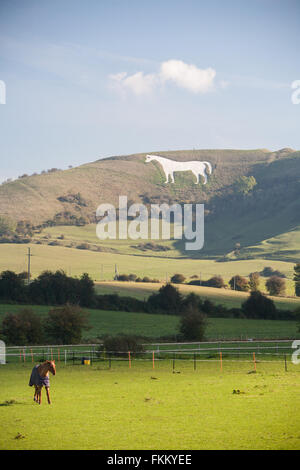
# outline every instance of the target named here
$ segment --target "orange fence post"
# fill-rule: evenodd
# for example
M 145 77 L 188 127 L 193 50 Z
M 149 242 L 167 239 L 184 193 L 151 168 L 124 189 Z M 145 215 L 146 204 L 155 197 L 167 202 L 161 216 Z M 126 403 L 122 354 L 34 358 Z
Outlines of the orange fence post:
M 131 358 L 130 351 L 128 351 L 129 366 L 130 369 L 131 367 Z
M 26 360 L 25 353 L 25 349 L 23 349 L 23 352 L 24 364 Z
M 222 372 L 222 353 L 220 350 L 220 368 Z
M 155 367 L 155 357 L 154 350 L 152 354 L 153 370 Z

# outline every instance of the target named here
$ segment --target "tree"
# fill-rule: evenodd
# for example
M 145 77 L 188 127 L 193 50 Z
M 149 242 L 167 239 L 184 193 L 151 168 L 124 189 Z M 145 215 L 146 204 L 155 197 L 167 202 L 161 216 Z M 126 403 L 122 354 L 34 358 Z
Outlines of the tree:
M 143 351 L 144 349 L 140 339 L 136 336 L 123 334 L 119 334 L 115 336 L 108 336 L 104 338 L 103 344 L 103 348 L 108 352 L 118 352 L 118 357 L 122 356 L 127 357 L 128 355 L 128 350 L 132 353 L 138 353 Z
M 207 287 L 223 288 L 225 287 L 225 284 L 223 279 L 222 276 L 218 275 L 212 277 L 207 281 L 206 281 L 204 285 L 209 286 Z
M 174 274 L 171 278 L 171 283 L 179 284 L 184 283 L 184 282 L 186 278 L 182 274 L 176 273 L 178 274 Z
M 249 286 L 248 281 L 246 278 L 239 275 L 235 275 L 237 276 L 233 276 L 229 282 L 229 284 L 232 290 L 243 291 L 247 291 L 249 290 Z
M 248 195 L 253 189 L 256 184 L 257 184 L 256 180 L 254 176 L 248 176 L 250 177 L 245 176 L 241 176 L 236 180 L 235 185 L 236 191 L 244 195 Z
M 178 289 L 169 283 L 165 284 L 167 285 L 162 286 L 159 290 L 157 294 L 152 294 L 149 298 L 147 302 L 147 309 L 151 312 L 160 312 L 168 314 L 179 314 L 182 306 L 182 296 L 178 290 Z
M 8 271 L 3 271 L 0 275 L 0 298 L 4 300 L 19 301 L 24 301 L 26 296 L 25 291 L 25 285 L 23 273 L 17 275 L 15 272 L 7 270 Z
M 273 276 L 268 279 L 266 283 L 266 287 L 270 295 L 274 296 L 283 295 L 285 294 L 286 287 L 286 283 L 284 279 L 277 276 Z
M 276 318 L 277 310 L 275 305 L 273 301 L 258 291 L 252 291 L 249 297 L 242 305 L 242 309 L 245 314 L 246 318 L 255 318 L 274 319 Z
M 34 313 L 32 309 L 27 308 L 22 310 L 18 314 L 11 313 L 7 313 L 4 318 L 2 323 L 1 334 L 5 337 L 5 341 L 9 344 L 16 345 L 26 345 L 41 344 L 43 340 L 43 328 L 41 320 L 39 316 Z
M 79 281 L 79 299 L 80 306 L 85 307 L 91 307 L 95 301 L 95 296 L 94 283 L 87 273 L 84 273 L 81 277 Z
M 300 263 L 297 263 L 294 267 L 294 278 L 293 278 L 295 282 L 295 294 L 296 296 L 300 296 Z
M 67 305 L 50 310 L 44 324 L 45 328 L 45 334 L 48 340 L 57 344 L 79 344 L 82 338 L 82 330 L 86 330 L 90 328 L 88 321 L 88 314 L 81 309 L 80 307 L 67 304 Z
M 0 237 L 4 235 L 9 235 L 15 232 L 17 225 L 17 223 L 5 216 L 0 216 Z
M 182 314 L 179 326 L 179 331 L 183 339 L 189 341 L 202 341 L 204 337 L 207 322 L 206 321 L 206 317 L 200 310 L 191 305 L 187 306 L 183 314 Z
M 260 280 L 260 276 L 258 272 L 254 272 L 250 274 L 249 279 L 250 277 L 249 283 L 249 287 L 251 292 L 254 292 L 259 290 Z

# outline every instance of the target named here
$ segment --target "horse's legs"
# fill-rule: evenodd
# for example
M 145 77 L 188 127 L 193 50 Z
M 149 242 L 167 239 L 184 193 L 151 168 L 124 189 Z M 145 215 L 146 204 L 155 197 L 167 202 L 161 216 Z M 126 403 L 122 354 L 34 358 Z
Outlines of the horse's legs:
M 38 386 L 34 385 L 34 400 L 36 403 L 37 399 L 37 387 Z
M 175 183 L 174 179 L 174 175 L 172 171 L 170 174 L 171 178 L 171 182 L 174 183 Z
M 167 185 L 169 177 L 169 173 L 165 173 L 166 177 L 165 185 L 166 183 Z
M 41 394 L 42 390 L 42 387 L 39 386 L 38 389 L 38 403 L 41 404 L 42 400 L 42 392 Z
M 195 184 L 198 184 L 199 182 L 199 173 L 198 175 L 197 171 L 193 171 L 192 169 L 192 173 L 196 176 L 196 180 Z
M 48 401 L 48 404 L 51 404 L 50 396 L 49 391 L 49 387 L 44 387 L 46 388 L 46 392 Z

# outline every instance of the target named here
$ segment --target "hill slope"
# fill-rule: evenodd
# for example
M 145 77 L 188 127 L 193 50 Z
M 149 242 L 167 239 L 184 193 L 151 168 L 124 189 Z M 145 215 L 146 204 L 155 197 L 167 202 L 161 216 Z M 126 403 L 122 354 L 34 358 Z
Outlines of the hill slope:
M 149 203 L 176 202 L 184 203 L 193 202 L 204 203 L 206 211 L 205 230 L 205 247 L 198 253 L 184 251 L 183 242 L 174 242 L 173 247 L 180 256 L 213 257 L 226 255 L 230 258 L 240 257 L 262 257 L 294 261 L 299 258 L 300 202 L 299 193 L 300 171 L 300 152 L 296 152 L 291 149 L 283 149 L 277 152 L 271 152 L 265 149 L 249 150 L 229 150 L 206 150 L 154 152 L 164 157 L 180 161 L 196 160 L 212 162 L 213 172 L 206 185 L 195 185 L 192 173 L 188 172 L 175 174 L 175 184 L 165 184 L 162 169 L 158 163 L 145 163 L 145 154 L 113 157 L 98 160 L 92 163 L 64 171 L 55 171 L 45 174 L 28 176 L 0 186 L 0 215 L 7 216 L 14 221 L 29 220 L 34 226 L 49 225 L 82 225 L 95 222 L 95 211 L 99 204 L 108 202 L 118 206 L 118 195 L 127 195 L 128 201 Z M 257 183 L 253 190 L 247 195 L 237 194 L 234 182 L 241 176 L 254 176 Z M 122 251 L 118 243 L 111 241 L 111 246 L 121 253 Z M 237 243 L 241 245 L 238 253 L 232 254 Z M 100 241 L 95 238 L 95 244 Z

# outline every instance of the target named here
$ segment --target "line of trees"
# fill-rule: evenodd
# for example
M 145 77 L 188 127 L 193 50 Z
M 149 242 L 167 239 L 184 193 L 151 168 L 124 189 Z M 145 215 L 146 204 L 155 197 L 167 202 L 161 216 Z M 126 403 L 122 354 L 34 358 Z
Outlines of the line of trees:
M 25 273 L 17 274 L 11 271 L 5 271 L 0 274 L 0 301 L 14 303 L 45 305 L 49 305 L 53 307 L 44 321 L 29 308 L 24 309 L 18 314 L 6 314 L 2 323 L 1 334 L 10 344 L 34 344 L 48 341 L 58 343 L 70 344 L 74 342 L 80 342 L 82 331 L 88 327 L 86 316 L 81 307 L 118 311 L 139 312 L 158 314 L 176 315 L 181 316 L 180 325 L 180 333 L 183 339 L 190 340 L 201 340 L 204 335 L 207 317 L 228 318 L 278 319 L 293 320 L 297 318 L 298 313 L 286 310 L 278 310 L 272 300 L 264 295 L 258 290 L 253 290 L 240 308 L 228 308 L 223 305 L 218 305 L 207 299 L 203 299 L 194 293 L 184 297 L 174 285 L 168 283 L 143 301 L 132 297 L 123 297 L 116 294 L 102 295 L 95 292 L 94 283 L 87 274 L 83 274 L 79 279 L 70 277 L 61 271 L 52 272 L 46 271 L 28 285 L 25 281 Z
M 7 344 L 18 345 L 51 344 L 77 344 L 81 342 L 83 330 L 90 329 L 88 318 L 88 313 L 77 306 L 67 304 L 61 307 L 54 308 L 50 310 L 44 319 L 30 308 L 25 308 L 17 313 L 7 313 L 3 319 L 0 331 L 0 336 Z

